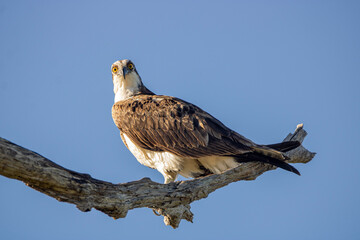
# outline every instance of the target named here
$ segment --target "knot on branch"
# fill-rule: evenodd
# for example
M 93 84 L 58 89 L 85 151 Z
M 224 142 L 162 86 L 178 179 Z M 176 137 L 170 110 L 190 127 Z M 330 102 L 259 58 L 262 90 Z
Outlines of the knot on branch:
M 85 202 L 87 203 L 80 203 L 75 206 L 79 209 L 79 210 L 83 212 L 87 212 L 91 211 L 93 205 L 89 203 Z
M 193 214 L 190 210 L 191 206 L 188 204 L 184 205 L 181 205 L 173 208 L 159 209 L 152 209 L 158 213 L 159 214 L 154 213 L 157 215 L 163 215 L 164 217 L 164 224 L 169 225 L 175 229 L 179 226 L 181 220 L 184 219 L 192 223 L 193 221 Z
M 104 206 L 100 207 L 96 207 L 94 208 L 106 214 L 114 219 L 125 218 L 127 215 L 129 208 L 125 206 Z

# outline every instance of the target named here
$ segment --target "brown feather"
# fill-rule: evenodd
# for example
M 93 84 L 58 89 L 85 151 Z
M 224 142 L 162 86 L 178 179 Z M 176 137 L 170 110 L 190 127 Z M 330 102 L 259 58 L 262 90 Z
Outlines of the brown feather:
M 112 109 L 112 115 L 115 123 L 122 133 L 125 133 L 134 143 L 143 148 L 154 151 L 167 151 L 179 156 L 195 158 L 214 155 L 225 156 L 242 154 L 248 152 L 252 152 L 259 147 L 261 147 L 226 127 L 220 121 L 196 106 L 179 99 L 170 96 L 148 95 L 138 95 L 126 100 L 115 103 Z

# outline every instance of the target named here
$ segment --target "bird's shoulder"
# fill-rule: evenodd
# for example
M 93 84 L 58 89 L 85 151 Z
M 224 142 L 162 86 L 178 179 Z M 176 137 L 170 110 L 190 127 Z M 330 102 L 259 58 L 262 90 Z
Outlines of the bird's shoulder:
M 115 103 L 112 108 L 112 112 L 113 118 L 121 118 L 122 121 L 124 118 L 145 117 L 149 117 L 157 119 L 164 118 L 175 120 L 180 118 L 184 120 L 190 117 L 203 118 L 211 118 L 211 116 L 200 108 L 195 105 L 178 98 L 170 96 L 162 95 L 138 95 L 125 100 L 119 101 Z
M 190 103 L 175 97 L 163 95 L 137 95 L 139 96 L 134 96 L 130 98 L 114 103 L 113 107 L 113 111 L 130 111 L 138 113 L 136 114 L 141 114 L 145 111 L 149 111 L 150 110 L 155 111 L 167 109 L 170 110 L 175 110 L 180 111 L 179 107 L 180 108 L 184 108 L 184 113 L 194 113 L 194 111 L 202 111 L 200 108 Z

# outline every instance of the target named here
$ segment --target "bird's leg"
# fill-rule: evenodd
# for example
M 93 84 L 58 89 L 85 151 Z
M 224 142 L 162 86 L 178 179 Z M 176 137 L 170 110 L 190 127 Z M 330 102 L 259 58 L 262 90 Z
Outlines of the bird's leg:
M 165 179 L 164 184 L 167 184 L 175 181 L 177 177 L 178 173 L 174 171 L 164 171 L 162 172 L 161 172 Z

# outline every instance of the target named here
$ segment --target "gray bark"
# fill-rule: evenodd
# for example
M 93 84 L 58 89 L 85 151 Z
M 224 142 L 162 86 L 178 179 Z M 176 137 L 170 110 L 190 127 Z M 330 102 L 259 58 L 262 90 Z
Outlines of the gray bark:
M 126 217 L 128 210 L 144 207 L 152 208 L 157 215 L 163 215 L 165 224 L 177 228 L 182 219 L 192 222 L 193 215 L 190 209 L 190 204 L 195 201 L 206 197 L 215 190 L 237 181 L 244 180 L 253 180 L 266 171 L 275 169 L 277 167 L 262 163 L 245 163 L 238 167 L 227 171 L 221 174 L 214 174 L 206 177 L 184 181 L 179 181 L 167 184 L 156 183 L 147 178 L 131 182 L 119 184 L 114 184 L 92 178 L 90 175 L 76 172 L 67 169 L 34 152 L 19 146 L 0 137 L 0 174 L 6 177 L 22 181 L 27 185 L 60 201 L 75 204 L 79 210 L 86 212 L 94 208 L 116 219 Z M 301 146 L 287 153 L 290 158 L 289 163 L 308 163 L 315 155 Z M 307 133 L 300 124 L 293 134 L 289 134 L 283 141 L 294 140 L 303 141 Z

